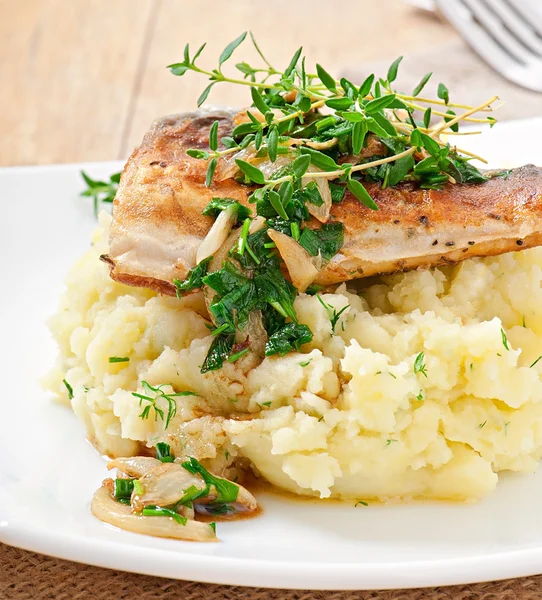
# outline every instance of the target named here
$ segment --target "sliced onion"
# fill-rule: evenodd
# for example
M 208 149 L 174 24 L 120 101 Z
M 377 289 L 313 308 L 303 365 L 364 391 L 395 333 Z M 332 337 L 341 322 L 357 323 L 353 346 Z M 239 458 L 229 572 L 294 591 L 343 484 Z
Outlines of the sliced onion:
M 252 164 L 256 159 L 256 155 L 257 151 L 252 143 L 247 147 L 242 149 L 219 162 L 219 165 L 214 177 L 215 181 L 220 182 L 234 177 L 238 175 L 240 171 L 236 162 L 236 159 L 240 159 Z
M 160 466 L 154 469 L 139 479 L 140 486 L 143 490 L 141 494 L 134 493 L 132 497 L 132 505 L 137 511 L 141 510 L 146 506 L 156 505 L 159 506 L 169 506 L 178 502 L 183 496 L 187 489 L 193 486 L 199 491 L 206 489 L 206 484 L 200 476 L 193 475 L 181 465 L 177 463 L 161 463 Z
M 267 233 L 276 245 L 279 252 L 286 265 L 292 281 L 293 285 L 301 292 L 305 291 L 310 284 L 314 281 L 319 272 L 313 263 L 312 258 L 306 250 L 296 241 L 287 235 L 275 230 L 269 229 Z
M 313 181 L 317 184 L 323 203 L 319 207 L 309 202 L 305 203 L 310 214 L 316 218 L 319 222 L 326 223 L 329 219 L 332 203 L 332 198 L 328 180 L 323 177 L 303 177 L 302 182 L 304 186 Z M 321 172 L 322 170 L 311 164 L 310 171 L 315 172 Z
M 157 459 L 150 457 L 137 456 L 133 457 L 119 458 L 109 462 L 107 466 L 108 470 L 117 469 L 129 476 L 138 478 L 145 475 L 163 464 Z
M 101 487 L 95 494 L 91 503 L 91 511 L 99 520 L 131 532 L 161 537 L 192 541 L 218 541 L 214 529 L 210 524 L 198 522 L 193 520 L 188 520 L 185 525 L 178 524 L 172 517 L 158 517 L 152 516 L 146 517 L 134 514 L 128 506 L 115 501 L 106 487 Z
M 236 343 L 242 343 L 248 340 L 250 344 L 250 350 L 256 354 L 259 358 L 263 358 L 265 355 L 265 349 L 268 338 L 267 332 L 263 323 L 263 316 L 261 310 L 255 310 L 250 313 L 247 325 L 240 331 L 236 331 Z
M 203 260 L 211 256 L 224 244 L 237 220 L 237 208 L 233 203 L 221 212 L 206 236 L 198 248 L 196 259 L 197 265 Z
M 139 495 L 134 492 L 131 499 L 132 507 L 137 511 L 141 510 L 146 506 L 154 505 L 161 506 L 170 506 L 180 501 L 187 489 L 193 486 L 200 492 L 208 487 L 201 476 L 192 474 L 179 463 L 164 463 L 160 466 L 138 480 L 143 492 Z M 238 495 L 236 501 L 232 506 L 234 510 L 243 511 L 254 511 L 257 507 L 257 502 L 253 495 L 238 484 Z M 207 504 L 213 502 L 217 499 L 217 491 L 213 484 L 207 494 L 195 500 L 194 504 Z

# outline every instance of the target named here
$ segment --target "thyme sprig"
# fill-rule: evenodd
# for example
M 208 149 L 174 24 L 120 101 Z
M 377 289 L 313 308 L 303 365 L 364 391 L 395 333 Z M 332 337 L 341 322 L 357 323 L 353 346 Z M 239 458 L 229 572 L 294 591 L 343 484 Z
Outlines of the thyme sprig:
M 433 74 L 426 74 L 410 95 L 398 92 L 392 86 L 396 79 L 402 56 L 391 64 L 385 79 L 371 74 L 359 87 L 346 78 L 335 79 L 322 65 L 316 64 L 316 73 L 306 72 L 306 60 L 299 47 L 284 70 L 276 69 L 265 56 L 251 33 L 250 40 L 264 63 L 255 67 L 243 61 L 234 65 L 243 77 L 232 77 L 224 73 L 223 66 L 247 37 L 246 31 L 228 45 L 220 55 L 217 68 L 210 70 L 203 69 L 197 63 L 205 44 L 191 57 L 189 44 L 185 46 L 183 61 L 168 66 L 172 73 L 179 76 L 191 71 L 207 76 L 210 81 L 198 100 L 198 107 L 205 102 L 212 88 L 220 82 L 250 87 L 252 106 L 246 112 L 246 118 L 232 130 L 231 135 L 218 140 L 218 122 L 210 128 L 209 151 L 197 149 L 187 150 L 190 156 L 208 161 L 206 184 L 210 185 L 219 160 L 250 146 L 258 153 L 257 158 L 267 157 L 273 164 L 279 154 L 290 154 L 293 159 L 309 152 L 311 166 L 318 167 L 299 174 L 288 171 L 267 176 L 253 163 L 236 160 L 246 182 L 262 185 L 263 193 L 274 190 L 284 183 L 294 184 L 301 178 L 336 180 L 346 183 L 351 193 L 370 208 L 377 209 L 360 179 L 380 182 L 384 187 L 404 181 L 418 181 L 423 188 L 438 188 L 448 182 L 474 183 L 484 181 L 483 175 L 466 161 L 471 158 L 484 159 L 441 140 L 441 135 L 461 135 L 459 125 L 463 122 L 494 124 L 494 117 L 476 115 L 491 110 L 497 96 L 475 107 L 451 102 L 448 88 L 440 82 L 437 89 L 438 100 L 419 96 Z M 386 155 L 366 157 L 362 154 L 371 137 L 384 143 Z M 313 142 L 327 144 L 323 152 L 310 148 Z M 432 125 L 435 116 L 443 119 Z

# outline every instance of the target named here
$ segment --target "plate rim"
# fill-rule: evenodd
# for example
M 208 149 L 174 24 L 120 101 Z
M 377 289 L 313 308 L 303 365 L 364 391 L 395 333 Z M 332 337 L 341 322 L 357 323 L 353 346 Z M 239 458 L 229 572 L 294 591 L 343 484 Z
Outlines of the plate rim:
M 8 512 L 1 509 L 0 514 L 0 542 L 16 547 L 54 557 L 79 563 L 153 576 L 194 581 L 210 584 L 270 588 L 289 589 L 314 590 L 358 590 L 403 589 L 467 584 L 542 574 L 542 540 L 535 546 L 474 556 L 427 559 L 412 561 L 326 563 L 322 562 L 273 560 L 194 554 L 190 553 L 188 542 L 178 542 L 182 551 L 174 552 L 167 548 L 155 548 L 113 540 L 60 533 L 42 527 L 34 528 L 23 521 L 10 520 Z M 117 160 L 41 165 L 0 166 L 0 174 L 59 172 L 72 172 L 76 169 L 102 169 L 122 167 L 125 161 Z M 542 116 L 503 122 L 499 128 L 521 127 L 528 123 L 542 124 Z

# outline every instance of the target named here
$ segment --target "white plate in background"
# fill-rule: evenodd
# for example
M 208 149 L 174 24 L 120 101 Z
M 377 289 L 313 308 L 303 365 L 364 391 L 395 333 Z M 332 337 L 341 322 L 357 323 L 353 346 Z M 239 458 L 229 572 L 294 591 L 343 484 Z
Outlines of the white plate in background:
M 310 501 L 291 501 L 270 494 L 259 497 L 264 515 L 253 520 L 218 524 L 219 544 L 201 544 L 159 539 L 121 531 L 101 523 L 90 514 L 88 501 L 106 474 L 105 463 L 84 439 L 84 429 L 68 409 L 51 404 L 37 381 L 52 365 L 56 351 L 43 322 L 56 308 L 68 267 L 88 246 L 90 233 L 95 224 L 90 200 L 78 197 L 82 184 L 79 174 L 81 165 L 0 169 L 4 228 L 0 241 L 3 271 L 0 310 L 2 392 L 0 396 L 0 542 L 67 559 L 115 569 L 204 582 L 307 589 L 363 589 L 416 587 L 466 583 L 542 573 L 542 471 L 536 475 L 503 475 L 494 495 L 477 504 L 422 503 L 368 506 Z M 479 138 L 468 138 L 469 148 L 486 155 L 493 166 L 511 166 L 531 162 L 542 164 L 542 118 L 499 125 Z M 93 177 L 105 177 L 121 167 L 120 162 L 83 165 Z

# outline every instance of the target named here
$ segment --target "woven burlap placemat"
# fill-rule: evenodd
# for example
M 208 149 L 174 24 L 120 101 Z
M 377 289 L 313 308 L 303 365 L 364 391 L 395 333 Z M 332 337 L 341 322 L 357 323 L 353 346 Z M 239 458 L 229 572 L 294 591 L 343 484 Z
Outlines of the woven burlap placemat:
M 108 570 L 43 556 L 35 553 L 0 545 L 0 600 L 83 600 L 88 598 L 94 600 L 294 600 L 453 600 L 481 599 L 486 600 L 533 600 L 542 598 L 542 576 L 470 585 L 408 590 L 359 592 L 342 592 L 269 589 L 205 584 L 159 578 Z M 280 572 L 276 579 L 280 582 Z
M 237 587 L 171 580 L 108 570 L 44 556 L 0 544 L 0 600 L 82 600 L 88 598 L 95 600 L 149 600 L 154 599 L 213 600 L 217 599 L 256 600 L 347 600 L 362 599 L 385 600 L 469 599 L 500 600 L 532 600 L 542 598 L 542 576 L 470 585 L 410 590 L 363 592 L 319 592 Z M 437 81 L 444 79 L 449 86 L 453 97 L 474 104 L 497 92 L 506 102 L 498 116 L 505 119 L 542 115 L 542 96 L 519 88 L 506 82 L 490 70 L 459 40 L 433 50 L 430 54 L 407 57 L 404 62 L 400 83 L 403 90 L 411 89 L 426 71 L 435 71 Z M 348 74 L 357 81 L 371 70 L 385 74 L 386 62 L 362 67 Z M 280 583 L 280 572 L 276 580 Z

